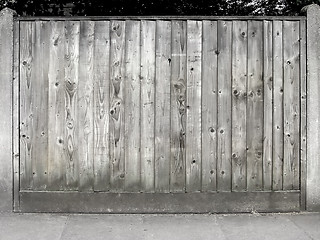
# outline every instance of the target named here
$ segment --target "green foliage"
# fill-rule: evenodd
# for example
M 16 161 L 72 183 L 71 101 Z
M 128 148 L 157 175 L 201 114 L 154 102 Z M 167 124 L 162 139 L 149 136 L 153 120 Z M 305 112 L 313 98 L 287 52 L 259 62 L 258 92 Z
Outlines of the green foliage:
M 155 15 L 210 15 L 214 16 L 237 15 L 299 15 L 302 7 L 312 3 L 320 4 L 320 0 L 90 0 L 26 0 L 0 0 L 0 9 L 7 7 L 13 9 L 20 15 L 24 16 L 65 15 L 67 5 L 71 8 L 71 15 L 89 15 L 93 16 L 106 15 Z
M 7 7 L 12 9 L 16 11 L 19 15 L 24 16 L 33 16 L 56 15 L 54 16 L 60 15 L 64 15 L 63 9 L 65 4 L 66 0 L 0 0 L 0 9 Z
M 283 15 L 299 15 L 300 12 L 303 7 L 314 3 L 320 5 L 320 0 L 285 0 L 285 4 L 284 8 L 282 12 Z

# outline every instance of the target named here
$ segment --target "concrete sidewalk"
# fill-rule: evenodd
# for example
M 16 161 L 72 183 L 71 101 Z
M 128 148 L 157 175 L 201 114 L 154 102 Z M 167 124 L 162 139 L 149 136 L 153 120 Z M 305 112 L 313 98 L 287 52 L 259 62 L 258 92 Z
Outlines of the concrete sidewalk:
M 142 239 L 154 239 L 173 240 L 180 239 L 187 240 L 191 239 L 204 240 L 208 239 L 221 240 L 219 239 L 227 240 L 232 239 L 241 240 L 286 239 L 290 240 L 307 239 L 320 239 L 320 213 L 264 214 L 204 215 L 87 215 L 78 214 L 74 215 L 64 214 L 24 214 L 0 213 L 0 239 L 3 240 L 68 240 L 76 240 L 123 239 L 127 240 Z

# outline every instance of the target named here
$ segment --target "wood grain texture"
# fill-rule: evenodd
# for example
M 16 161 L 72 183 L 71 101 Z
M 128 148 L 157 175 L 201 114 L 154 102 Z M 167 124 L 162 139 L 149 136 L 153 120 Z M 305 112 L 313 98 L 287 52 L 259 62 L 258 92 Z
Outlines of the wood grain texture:
M 78 135 L 77 125 L 78 117 L 78 108 L 77 108 L 79 96 L 78 97 L 79 74 L 79 55 L 80 33 L 80 23 L 78 22 L 69 21 L 65 23 L 65 81 L 64 85 L 65 91 L 65 107 L 66 143 L 67 160 L 65 164 L 66 172 L 66 190 L 77 190 L 79 182 L 79 166 L 78 143 L 79 136 Z
M 171 70 L 171 21 L 157 21 L 156 26 L 156 75 L 155 98 L 155 192 L 169 192 L 170 182 L 170 131 L 171 133 L 170 124 L 170 92 Z
M 216 178 L 217 180 L 217 133 L 217 98 L 218 92 L 217 87 L 217 67 L 218 69 L 217 60 L 217 21 L 203 21 L 202 51 L 202 83 L 201 87 L 202 103 L 201 107 L 202 111 L 201 115 L 202 121 L 201 125 L 202 127 L 201 131 L 202 135 L 202 177 L 202 191 L 215 191 L 217 186 Z
M 300 87 L 300 37 L 299 22 L 283 21 L 283 48 L 284 90 L 284 147 L 283 190 L 295 190 L 299 189 L 300 155 L 299 157 L 300 147 L 299 135 L 300 117 L 300 105 L 299 103 L 300 99 L 299 95 Z
M 20 24 L 20 36 L 21 40 L 20 51 L 20 116 L 20 172 L 21 175 L 20 180 L 20 188 L 26 190 L 33 188 L 33 173 L 32 168 L 33 148 L 33 144 L 31 140 L 32 136 L 33 120 L 33 109 L 31 104 L 32 100 L 32 93 L 34 86 L 32 79 L 33 78 L 34 52 L 35 35 L 34 32 L 35 24 L 32 22 L 24 22 Z
M 34 34 L 35 34 L 34 51 L 34 60 L 32 80 L 35 87 L 31 93 L 31 105 L 33 109 L 33 123 L 31 140 L 34 146 L 32 158 L 33 190 L 45 190 L 48 182 L 48 177 L 47 173 L 48 165 L 47 157 L 48 149 L 48 81 L 48 72 L 49 64 L 48 57 L 49 53 L 48 40 L 49 33 L 48 30 L 49 28 L 46 22 L 39 21 L 35 23 Z
M 138 192 L 141 188 L 141 174 L 140 147 L 140 21 L 126 21 L 126 27 L 125 40 L 126 44 L 125 47 L 126 51 L 125 58 L 125 94 L 126 98 L 125 105 L 125 181 L 125 192 Z
M 283 174 L 282 176 L 283 168 L 283 69 L 282 71 L 283 63 L 283 46 L 282 21 L 274 21 L 273 24 L 273 102 L 274 100 L 273 107 L 273 175 L 272 190 L 282 190 L 283 182 Z
M 34 22 L 22 21 L 14 35 L 20 35 L 20 41 L 16 40 L 14 53 L 16 61 L 15 80 L 20 77 L 20 86 L 14 83 L 14 95 L 20 90 L 20 99 L 12 104 L 21 104 L 14 114 L 20 115 L 20 129 L 14 129 L 14 134 L 20 134 L 20 144 L 16 143 L 14 152 L 21 152 L 20 170 L 15 164 L 15 173 L 21 172 L 20 185 L 15 186 L 15 196 L 19 191 L 19 186 L 24 191 L 65 191 L 126 193 L 166 193 L 179 194 L 187 192 L 243 192 L 297 190 L 305 188 L 306 154 L 306 62 L 305 29 L 301 21 L 286 21 L 252 20 L 248 21 L 142 20 L 113 20 L 109 21 L 78 21 Z M 301 203 L 306 206 L 305 199 L 302 192 Z M 20 206 L 18 200 L 14 204 Z
M 13 201 L 13 211 L 18 211 L 20 207 L 20 200 L 19 196 L 20 186 L 20 168 L 19 170 L 20 162 L 20 129 L 19 124 L 20 120 L 19 117 L 20 113 L 19 109 L 20 93 L 20 21 L 14 22 L 13 38 L 14 42 L 13 49 L 13 70 L 12 107 L 12 121 L 13 127 L 12 131 L 13 145 Z
M 140 109 L 141 113 L 141 136 L 140 134 L 141 142 L 141 188 L 145 192 L 153 192 L 155 187 L 154 176 L 155 159 L 154 158 L 154 127 L 155 121 L 154 117 L 155 103 L 155 47 L 156 21 L 141 21 L 141 91 L 141 105 Z
M 264 31 L 263 40 L 264 44 L 263 49 L 264 49 L 263 58 L 264 65 L 263 66 L 264 97 L 264 123 L 263 146 L 263 190 L 268 191 L 272 190 L 272 158 L 273 130 L 273 64 L 272 31 L 272 21 L 263 21 L 263 33 Z
M 246 191 L 246 181 L 247 183 L 246 174 L 247 168 L 246 161 L 247 157 L 246 152 L 246 132 L 247 128 L 246 123 L 247 80 L 247 62 L 248 40 L 247 22 L 243 21 L 233 21 L 233 37 L 232 60 L 232 191 Z
M 201 71 L 202 49 L 202 21 L 188 21 L 187 24 L 188 37 L 187 42 L 187 95 L 186 136 L 186 191 L 190 192 L 201 191 L 201 186 L 202 159 L 201 154 Z
M 172 69 L 171 82 L 171 168 L 170 191 L 173 192 L 181 192 L 185 191 L 186 155 L 186 110 L 187 78 L 187 25 L 186 21 L 172 21 L 172 54 L 171 65 Z
M 218 52 L 217 50 L 218 58 L 218 113 L 217 111 L 218 118 L 217 165 L 217 191 L 231 191 L 231 152 L 232 143 L 231 142 L 231 121 L 232 123 L 231 114 L 231 98 L 232 78 L 231 74 L 232 70 L 232 21 L 218 21 Z
M 93 64 L 94 22 L 90 21 L 85 22 L 80 22 L 80 42 L 79 65 L 78 105 L 78 119 L 77 124 L 79 136 L 78 142 L 79 150 L 78 148 L 80 170 L 79 173 L 79 191 L 92 191 L 94 182 L 93 165 L 93 158 L 94 154 L 93 151 L 94 147 L 93 142 L 93 138 L 94 134 L 93 129 Z
M 247 187 L 248 191 L 257 191 L 262 190 L 262 181 L 263 175 L 262 171 L 263 159 L 263 113 L 264 109 L 263 96 L 263 54 L 263 21 L 248 21 L 248 46 L 250 46 L 248 49 L 248 78 L 247 91 L 248 95 L 247 100 Z
M 64 68 L 65 46 L 65 26 L 64 22 L 51 22 L 49 28 L 50 28 L 49 51 L 49 72 L 48 79 L 49 83 L 48 90 L 48 186 L 47 190 L 64 190 L 66 185 L 66 168 L 65 164 L 68 160 L 66 135 L 65 122 L 66 116 L 65 105 L 66 107 L 65 98 L 65 73 Z
M 124 132 L 125 128 L 124 113 L 124 103 L 125 97 L 124 82 L 124 77 L 125 37 L 125 21 L 111 21 L 111 28 L 110 65 L 110 108 L 109 112 L 110 116 L 109 144 L 110 152 L 110 158 L 112 162 L 111 169 L 111 186 L 114 191 L 120 191 L 124 189 L 125 166 L 124 145 Z
M 307 97 L 307 87 L 306 66 L 307 68 L 306 59 L 306 50 L 307 52 L 306 45 L 306 20 L 302 20 L 300 23 L 300 164 L 301 170 L 300 168 L 301 174 L 300 178 L 301 184 L 300 182 L 301 200 L 301 209 L 306 211 L 306 190 L 307 168 L 307 105 L 306 101 Z
M 94 87 L 94 108 L 93 106 L 94 114 L 94 191 L 106 191 L 110 190 L 111 162 L 109 152 L 109 127 L 110 89 L 110 70 L 109 66 L 110 54 L 110 22 L 106 21 L 101 21 L 99 22 L 95 22 L 94 31 L 94 57 L 93 61 L 94 65 L 93 67 Z

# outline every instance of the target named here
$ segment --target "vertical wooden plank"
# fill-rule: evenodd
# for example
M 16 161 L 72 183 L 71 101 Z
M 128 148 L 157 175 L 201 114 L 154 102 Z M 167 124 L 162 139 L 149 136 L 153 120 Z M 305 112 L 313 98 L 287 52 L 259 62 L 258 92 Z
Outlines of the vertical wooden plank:
M 20 133 L 19 121 L 20 123 L 19 114 L 20 88 L 20 21 L 14 21 L 14 29 L 13 36 L 14 42 L 13 49 L 14 53 L 13 66 L 14 66 L 13 71 L 13 85 L 12 106 L 13 128 L 13 188 L 13 211 L 18 211 L 20 207 L 20 198 L 19 194 L 20 188 L 20 171 L 19 167 L 20 163 L 20 151 L 19 147 Z
M 66 153 L 67 146 L 65 126 L 66 113 L 65 108 L 66 105 L 65 100 L 65 80 L 64 69 L 65 43 L 64 22 L 51 22 L 50 26 L 49 57 L 49 70 L 48 105 L 48 169 L 48 190 L 63 190 L 66 183 L 66 169 L 64 163 L 68 161 L 68 157 Z
M 217 66 L 217 26 L 217 21 L 203 21 L 202 64 L 202 83 L 201 87 L 202 101 L 201 111 L 202 125 L 202 154 L 202 191 L 216 191 L 216 184 L 217 174 L 216 170 L 217 162 Z
M 33 174 L 32 169 L 32 154 L 33 144 L 31 140 L 31 133 L 33 125 L 33 121 L 32 117 L 33 111 L 31 104 L 32 88 L 34 88 L 34 83 L 32 82 L 34 54 L 34 24 L 33 22 L 21 22 L 20 27 L 20 35 L 21 39 L 20 52 L 20 77 L 21 81 L 20 86 L 20 150 L 20 173 L 21 175 L 20 180 L 20 184 L 21 190 L 25 190 L 32 189 L 33 182 L 32 179 Z
M 169 192 L 170 180 L 170 104 L 170 91 L 171 69 L 171 21 L 163 21 L 159 20 L 156 24 L 156 73 L 155 96 L 155 192 Z
M 31 140 L 33 145 L 34 145 L 32 157 L 33 190 L 42 190 L 46 189 L 48 179 L 47 174 L 48 163 L 47 159 L 48 143 L 48 72 L 49 63 L 48 58 L 49 53 L 48 42 L 48 27 L 46 23 L 41 21 L 36 21 L 34 31 L 35 31 L 34 56 L 34 63 L 33 67 L 34 69 L 32 79 L 34 86 L 31 93 L 31 105 L 33 109 L 33 114 L 32 116 L 33 120 L 32 135 Z
M 141 91 L 141 159 L 141 189 L 145 192 L 154 192 L 154 166 L 155 162 L 154 155 L 154 127 L 155 121 L 154 117 L 155 101 L 155 45 L 156 21 L 141 21 Z
M 187 31 L 188 35 L 187 42 L 187 100 L 186 138 L 186 191 L 190 192 L 201 191 L 201 170 L 202 166 L 201 149 L 201 71 L 202 49 L 202 21 L 187 21 Z
M 140 191 L 141 185 L 141 173 L 140 150 L 140 21 L 126 21 L 126 31 L 125 36 L 126 40 L 125 69 L 125 92 L 126 96 L 125 107 L 125 147 L 125 190 L 129 192 L 136 192 Z
M 231 104 L 232 75 L 231 77 L 232 69 L 232 21 L 218 21 L 218 91 L 218 121 L 217 156 L 217 191 L 231 191 L 231 152 L 232 145 L 231 140 L 231 111 L 232 107 Z
M 284 190 L 295 190 L 299 189 L 299 180 L 300 178 L 299 173 L 300 171 L 299 166 L 300 162 L 299 158 L 300 140 L 299 128 L 300 124 L 299 120 L 300 108 L 299 100 L 300 82 L 300 38 L 299 21 L 283 21 L 283 50 L 284 60 L 283 64 L 284 70 L 284 153 L 283 184 Z
M 300 107 L 301 107 L 300 112 L 300 147 L 301 175 L 300 179 L 301 183 L 301 206 L 302 210 L 306 210 L 306 190 L 307 168 L 307 157 L 306 153 L 307 145 L 307 127 L 306 110 L 307 106 L 306 102 L 307 94 L 307 90 L 306 67 L 306 20 L 301 20 L 300 23 L 300 102 L 301 100 Z
M 111 169 L 111 180 L 110 180 L 113 191 L 120 191 L 124 189 L 124 179 L 125 175 L 124 170 L 125 166 L 124 149 L 124 138 L 125 140 L 124 132 L 125 128 L 124 123 L 124 102 L 125 98 L 124 89 L 124 74 L 125 40 L 125 21 L 111 21 L 111 28 L 110 65 L 110 112 L 110 126 L 109 135 L 110 158 L 112 162 Z
M 247 102 L 247 187 L 248 191 L 255 191 L 262 190 L 262 181 L 263 173 L 262 175 L 263 133 L 263 123 L 264 117 L 263 113 L 264 109 L 263 96 L 263 54 L 263 21 L 248 21 L 248 76 L 247 91 L 248 95 Z
M 272 149 L 273 117 L 273 107 L 272 103 L 273 99 L 273 62 L 272 33 L 272 21 L 263 21 L 264 30 L 263 47 L 264 51 L 264 55 L 263 60 L 264 63 L 263 68 L 264 73 L 263 77 L 264 87 L 264 125 L 263 129 L 264 133 L 263 138 L 263 190 L 272 190 Z
M 110 165 L 111 163 L 109 153 L 109 143 L 108 139 L 109 133 L 109 118 L 110 80 L 109 59 L 110 61 L 110 21 L 96 21 L 94 28 L 94 60 L 93 58 L 94 66 L 94 118 L 94 191 L 106 191 L 110 189 Z
M 78 143 L 79 165 L 79 191 L 89 191 L 93 190 L 94 179 L 93 168 L 93 141 L 94 131 L 93 124 L 93 53 L 94 31 L 94 21 L 80 21 L 80 43 L 79 64 L 78 105 L 78 111 L 79 117 L 77 123 L 79 135 Z
M 233 38 L 232 61 L 232 191 L 245 191 L 246 189 L 246 113 L 247 85 L 247 58 L 248 44 L 247 21 L 233 21 Z
M 64 85 L 65 89 L 65 110 L 66 116 L 65 120 L 66 130 L 66 150 L 67 154 L 66 169 L 66 190 L 77 190 L 79 181 L 79 167 L 78 146 L 77 142 L 79 138 L 77 129 L 76 125 L 78 120 L 78 110 L 77 105 L 79 97 L 78 95 L 79 73 L 79 49 L 80 23 L 75 21 L 67 21 L 65 24 L 65 81 Z
M 282 190 L 283 182 L 282 174 L 283 170 L 283 46 L 282 21 L 273 21 L 273 102 L 274 100 L 273 107 L 273 171 L 272 190 Z
M 187 49 L 187 26 L 186 21 L 172 21 L 172 56 L 171 63 L 172 67 L 171 82 L 171 150 L 171 169 L 170 192 L 180 192 L 185 191 L 185 177 L 186 169 L 185 165 L 186 157 L 186 152 L 185 148 L 186 144 L 186 111 L 187 75 L 186 77 L 187 69 L 187 59 L 186 55 Z

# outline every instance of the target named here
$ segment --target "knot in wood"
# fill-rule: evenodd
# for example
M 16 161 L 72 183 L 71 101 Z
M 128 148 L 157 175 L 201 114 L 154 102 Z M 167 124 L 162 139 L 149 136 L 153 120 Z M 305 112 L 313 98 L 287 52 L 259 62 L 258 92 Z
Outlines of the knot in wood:
M 215 131 L 213 127 L 210 127 L 209 130 L 209 132 L 214 133 Z
M 236 88 L 233 92 L 234 96 L 239 96 L 240 94 L 240 90 L 239 92 Z
M 257 96 L 260 96 L 262 93 L 261 89 L 258 89 L 257 92 Z

